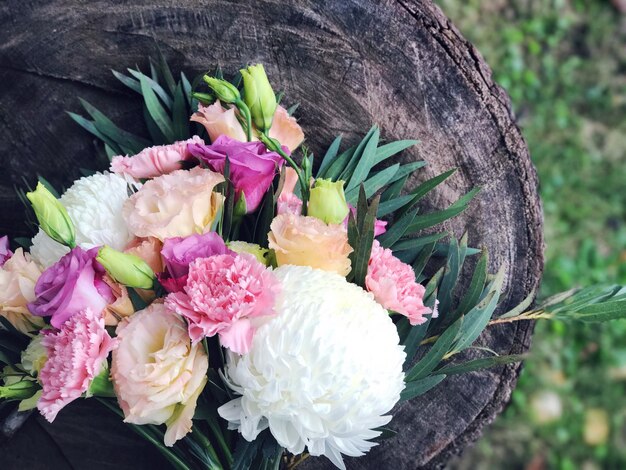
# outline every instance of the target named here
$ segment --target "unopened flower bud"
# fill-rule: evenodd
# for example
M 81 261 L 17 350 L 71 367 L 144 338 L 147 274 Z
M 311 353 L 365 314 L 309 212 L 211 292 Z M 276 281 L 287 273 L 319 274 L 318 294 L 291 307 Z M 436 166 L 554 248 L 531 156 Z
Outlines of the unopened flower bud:
M 349 208 L 347 204 L 343 187 L 344 181 L 333 182 L 325 179 L 316 179 L 315 186 L 311 189 L 308 210 L 308 215 L 315 217 L 329 224 L 340 224 L 345 219 L 349 212 Z
M 155 274 L 147 263 L 137 255 L 122 253 L 107 246 L 103 246 L 100 250 L 96 259 L 106 270 L 111 277 L 116 281 L 126 286 L 142 289 L 152 289 L 154 284 Z
M 26 194 L 31 203 L 41 228 L 46 234 L 56 241 L 71 248 L 75 247 L 75 231 L 74 226 L 66 210 L 59 200 L 39 181 L 35 190 Z
M 219 79 L 205 75 L 203 78 L 204 80 L 214 92 L 219 100 L 225 103 L 234 103 L 240 101 L 241 97 L 238 89 L 234 85 L 229 82 L 225 80 Z
M 266 133 L 269 131 L 277 105 L 276 96 L 270 84 L 262 64 L 257 64 L 240 70 L 243 78 L 244 86 L 244 101 L 250 110 L 253 122 L 258 129 Z

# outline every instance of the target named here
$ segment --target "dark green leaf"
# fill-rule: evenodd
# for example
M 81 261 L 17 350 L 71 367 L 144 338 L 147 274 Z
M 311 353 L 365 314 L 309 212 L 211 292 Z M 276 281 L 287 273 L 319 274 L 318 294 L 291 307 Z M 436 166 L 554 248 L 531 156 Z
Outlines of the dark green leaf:
M 417 216 L 407 231 L 410 233 L 414 233 L 438 224 L 458 215 L 466 209 L 470 200 L 478 193 L 479 189 L 477 188 L 468 193 L 453 204 L 447 209 Z
M 406 383 L 405 389 L 401 392 L 400 397 L 400 401 L 409 400 L 418 396 L 422 395 L 433 388 L 446 378 L 446 375 L 442 374 L 437 375 L 429 376 L 419 380 L 411 381 Z
M 375 124 L 368 132 L 361 142 L 357 146 L 352 156 L 345 166 L 338 179 L 346 181 L 350 178 L 356 166 L 360 160 L 364 150 L 370 140 L 376 133 L 376 140 L 378 140 L 378 128 Z
M 363 184 L 367 197 L 370 197 L 389 182 L 389 181 L 397 171 L 399 167 L 399 164 L 395 164 L 373 175 L 364 182 Z M 354 203 L 354 202 L 358 196 L 358 188 L 354 188 L 346 192 L 346 198 L 349 203 Z
M 141 93 L 145 96 L 145 92 L 141 83 L 142 81 L 146 83 L 154 93 L 155 95 L 159 97 L 161 101 L 168 109 L 172 109 L 173 102 L 171 96 L 162 88 L 160 84 L 153 79 L 139 72 L 128 68 L 129 73 L 139 80 L 141 89 Z
M 447 375 L 451 375 L 471 372 L 500 365 L 523 361 L 527 357 L 524 355 L 505 355 L 503 356 L 495 356 L 472 360 L 460 364 L 448 365 L 436 370 L 435 373 L 439 373 Z
M 380 163 L 390 157 L 416 144 L 421 142 L 418 140 L 399 140 L 401 141 L 396 141 L 380 146 L 376 151 L 376 155 L 374 161 L 374 165 Z
M 189 115 L 182 86 L 179 82 L 175 90 L 172 110 L 173 128 L 176 140 L 185 140 L 189 138 Z
M 388 228 L 386 232 L 378 237 L 380 244 L 387 248 L 392 246 L 406 234 L 416 216 L 417 208 L 416 208 L 403 215 L 400 219 L 396 221 Z
M 323 177 L 325 172 L 337 156 L 341 142 L 342 136 L 340 135 L 335 138 L 330 146 L 327 151 L 323 159 L 317 174 L 317 178 Z
M 351 188 L 357 189 L 360 185 L 366 179 L 375 163 L 376 151 L 378 145 L 380 133 L 379 129 L 376 127 L 370 138 L 364 148 L 362 154 L 357 162 L 353 172 L 349 176 L 346 188 L 346 194 L 350 193 Z M 367 185 L 366 187 L 366 194 L 367 192 Z
M 169 143 L 175 142 L 175 138 L 172 121 L 163 108 L 151 86 L 148 81 L 149 79 L 143 75 L 141 75 L 140 80 L 144 101 L 150 115 Z
M 484 289 L 487 276 L 488 255 L 485 249 L 474 270 L 470 284 L 467 290 L 464 294 L 460 302 L 455 315 L 461 316 L 464 315 L 477 304 Z
M 112 69 L 111 71 L 116 78 L 126 86 L 137 93 L 141 93 L 141 87 L 139 81 L 125 75 Z

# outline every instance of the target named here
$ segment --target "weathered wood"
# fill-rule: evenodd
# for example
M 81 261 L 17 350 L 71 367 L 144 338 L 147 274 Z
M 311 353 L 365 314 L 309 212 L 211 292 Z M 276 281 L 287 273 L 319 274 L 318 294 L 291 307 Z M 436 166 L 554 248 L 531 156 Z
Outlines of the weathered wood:
M 108 70 L 146 64 L 147 54 L 155 56 L 158 46 L 176 70 L 198 73 L 219 63 L 228 74 L 246 63 L 263 62 L 274 84 L 285 90 L 288 101 L 301 103 L 299 114 L 310 146 L 317 154 L 340 132 L 350 142 L 376 122 L 387 139 L 418 138 L 423 142 L 404 156 L 405 160 L 426 159 L 430 164 L 413 181 L 417 182 L 458 165 L 460 171 L 426 203 L 442 208 L 476 185 L 484 188 L 467 213 L 445 226 L 459 236 L 467 228 L 471 245 L 489 248 L 491 269 L 507 266 L 505 308 L 521 300 L 539 283 L 543 263 L 542 219 L 536 177 L 523 139 L 511 113 L 508 97 L 492 80 L 490 70 L 473 46 L 468 43 L 430 0 L 346 0 L 242 1 L 232 2 L 175 0 L 122 2 L 56 0 L 44 2 L 9 0 L 0 5 L 0 154 L 3 170 L 0 174 L 0 233 L 24 234 L 21 208 L 12 188 L 41 174 L 60 187 L 80 176 L 78 168 L 94 166 L 91 139 L 64 114 L 65 110 L 79 111 L 78 95 L 95 104 L 123 126 L 145 133 L 138 121 L 140 101 L 116 82 Z M 512 365 L 449 379 L 418 400 L 398 406 L 391 426 L 402 432 L 372 450 L 366 458 L 348 460 L 350 469 L 437 467 L 475 440 L 507 403 L 519 372 L 519 366 Z M 112 418 L 88 416 L 89 405 L 79 402 L 60 414 L 58 424 L 51 426 L 39 423 L 59 445 L 60 453 L 52 468 L 87 468 L 147 468 L 137 456 L 154 455 L 138 442 L 134 452 L 127 445 L 116 449 L 117 444 L 137 441 L 135 436 Z M 480 341 L 501 353 L 519 353 L 528 350 L 533 325 L 522 323 L 491 328 Z M 1 468 L 19 468 L 9 457 L 13 443 L 0 447 Z M 92 433 L 104 427 L 117 436 L 110 448 Z M 327 468 L 322 459 L 311 459 L 302 468 Z M 15 440 L 39 429 L 30 422 Z M 83 423 L 89 432 L 79 433 Z

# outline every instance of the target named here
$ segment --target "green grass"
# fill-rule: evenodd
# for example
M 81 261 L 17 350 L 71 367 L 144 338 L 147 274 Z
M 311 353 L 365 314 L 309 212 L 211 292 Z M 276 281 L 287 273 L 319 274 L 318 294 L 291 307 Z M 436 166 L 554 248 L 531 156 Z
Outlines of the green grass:
M 538 0 L 437 0 L 441 7 L 468 39 L 472 41 L 492 67 L 495 79 L 509 94 L 540 177 L 540 188 L 545 210 L 546 266 L 541 292 L 544 296 L 576 286 L 608 282 L 626 283 L 626 46 L 626 17 L 620 15 L 608 1 Z M 543 322 L 537 325 L 531 357 L 527 362 L 511 405 L 475 448 L 453 466 L 457 468 L 523 468 L 532 462 L 559 469 L 596 468 L 626 468 L 626 322 L 618 322 L 602 325 L 581 325 Z M 550 403 L 548 396 L 562 409 L 548 422 L 537 415 L 537 409 Z M 604 440 L 602 428 L 608 426 L 608 436 Z

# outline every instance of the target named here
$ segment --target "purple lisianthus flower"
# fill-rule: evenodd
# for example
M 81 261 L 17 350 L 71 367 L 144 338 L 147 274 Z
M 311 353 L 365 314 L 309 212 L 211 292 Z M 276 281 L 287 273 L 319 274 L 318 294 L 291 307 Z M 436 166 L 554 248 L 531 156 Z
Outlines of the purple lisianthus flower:
M 0 239 L 0 269 L 6 261 L 12 257 L 13 253 L 10 249 L 8 236 L 2 236 Z
M 196 258 L 207 258 L 214 255 L 221 255 L 234 253 L 227 248 L 222 238 L 216 232 L 209 232 L 205 234 L 194 234 L 187 237 L 179 237 L 169 238 L 165 240 L 161 251 L 161 255 L 165 265 L 165 272 L 157 275 L 158 280 L 168 292 L 177 292 L 182 291 L 186 283 L 189 270 L 189 266 Z
M 233 183 L 238 197 L 243 193 L 246 201 L 246 212 L 251 213 L 257 209 L 274 178 L 284 162 L 283 158 L 276 152 L 269 152 L 262 142 L 241 142 L 221 134 L 212 145 L 190 144 L 188 148 L 189 152 L 201 161 L 207 164 L 210 169 L 223 174 L 227 155 L 230 163 L 230 179 Z M 284 150 L 288 152 L 285 146 Z
M 102 280 L 105 272 L 101 265 L 95 259 L 98 253 L 98 248 L 94 248 L 87 251 L 76 247 L 45 271 L 41 275 L 36 284 L 35 289 L 36 300 L 28 304 L 28 308 L 32 314 L 44 317 L 51 317 L 51 325 L 60 329 L 64 323 L 75 314 L 88 309 L 99 314 L 107 305 L 115 300 L 111 288 Z

